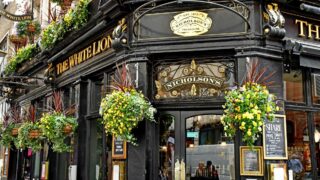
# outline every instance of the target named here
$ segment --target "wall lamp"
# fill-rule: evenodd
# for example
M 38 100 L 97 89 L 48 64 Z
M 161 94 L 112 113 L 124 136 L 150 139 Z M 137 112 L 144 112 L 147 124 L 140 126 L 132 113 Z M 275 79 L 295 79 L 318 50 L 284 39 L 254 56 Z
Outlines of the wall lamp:
M 263 31 L 265 35 L 272 37 L 280 38 L 281 39 L 285 37 L 286 31 L 284 28 L 280 28 L 274 27 L 270 25 L 266 25 L 263 27 Z
M 119 51 L 123 49 L 129 49 L 128 41 L 128 37 L 127 33 L 122 30 L 122 26 L 120 25 L 118 25 L 114 30 L 112 34 L 112 38 L 111 45 L 112 47 L 115 51 Z

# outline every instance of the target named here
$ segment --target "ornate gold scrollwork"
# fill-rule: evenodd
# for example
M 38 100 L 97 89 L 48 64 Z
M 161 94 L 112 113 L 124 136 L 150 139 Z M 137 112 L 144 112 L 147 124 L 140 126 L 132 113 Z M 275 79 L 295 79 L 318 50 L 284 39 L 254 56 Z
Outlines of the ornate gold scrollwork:
M 222 93 L 222 89 L 224 88 L 225 84 L 229 77 L 230 73 L 230 68 L 234 68 L 229 63 L 225 63 L 213 62 L 209 63 L 197 64 L 193 58 L 190 64 L 177 64 L 166 66 L 160 66 L 157 74 L 157 78 L 155 81 L 155 85 L 157 92 L 155 99 L 173 98 L 184 97 L 204 97 L 217 96 Z

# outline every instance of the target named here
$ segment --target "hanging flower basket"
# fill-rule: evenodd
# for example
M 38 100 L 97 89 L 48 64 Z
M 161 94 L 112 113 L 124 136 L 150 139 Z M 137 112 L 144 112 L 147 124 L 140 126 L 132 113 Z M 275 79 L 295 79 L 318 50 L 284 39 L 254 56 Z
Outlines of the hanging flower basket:
M 27 40 L 27 38 L 23 36 L 14 35 L 10 35 L 9 38 L 12 43 L 17 44 L 26 44 Z
M 11 134 L 11 135 L 16 136 L 18 135 L 18 130 L 20 129 L 16 127 L 12 129 Z
M 36 28 L 34 24 L 33 23 L 29 23 L 27 27 L 27 31 L 30 33 L 34 33 L 36 30 Z
M 61 4 L 62 6 L 66 7 L 70 7 L 72 3 L 72 0 L 63 0 Z
M 64 126 L 63 131 L 65 134 L 70 134 L 73 130 L 73 129 L 72 125 L 68 124 Z
M 101 104 L 100 109 L 100 113 L 103 118 L 102 123 L 104 124 L 106 132 L 117 137 L 120 137 L 128 142 L 132 143 L 132 144 L 136 145 L 136 138 L 132 134 L 132 129 L 137 128 L 138 123 L 144 119 L 144 118 L 151 121 L 154 121 L 154 114 L 156 110 L 151 104 L 144 96 L 141 92 L 137 92 L 134 88 L 130 89 L 124 89 L 124 91 L 114 91 L 110 94 L 107 94 L 105 98 L 103 98 Z
M 235 134 L 238 127 L 242 133 L 242 138 L 243 142 L 250 146 L 253 146 L 255 141 L 258 139 L 262 131 L 262 127 L 265 119 L 272 121 L 274 118 L 274 112 L 279 109 L 274 102 L 276 97 L 272 94 L 269 93 L 268 89 L 264 86 L 254 83 L 249 82 L 240 88 L 227 92 L 225 97 L 226 101 L 225 105 L 223 106 L 224 110 L 224 115 L 222 116 L 221 121 L 224 125 L 224 129 L 227 135 L 233 137 Z
M 38 122 L 34 123 L 35 122 L 26 122 L 22 124 L 22 125 L 19 129 L 19 131 L 17 139 L 18 139 L 17 143 L 15 143 L 16 147 L 21 149 L 26 148 L 30 148 L 35 151 L 37 151 L 41 150 L 42 146 L 42 142 L 43 138 L 40 131 L 39 124 Z
M 78 125 L 77 119 L 73 117 L 68 117 L 61 113 L 53 112 L 55 113 L 48 113 L 43 115 L 40 120 L 40 124 L 39 127 L 40 127 L 44 137 L 51 143 L 52 143 L 52 148 L 54 152 L 68 152 L 72 151 L 72 147 L 69 145 L 65 143 L 65 139 L 70 136 L 74 133 Z
M 39 137 L 41 135 L 41 131 L 39 130 L 32 130 L 28 133 L 30 134 L 28 135 L 30 139 L 34 139 Z
M 17 135 L 16 133 L 14 136 L 12 132 L 15 127 L 15 124 L 11 123 L 10 123 L 6 126 L 1 128 L 1 134 L 0 143 L 1 145 L 6 147 L 10 147 L 11 143 L 16 141 L 18 132 L 17 130 Z M 18 131 L 18 128 L 16 128 L 17 129 Z

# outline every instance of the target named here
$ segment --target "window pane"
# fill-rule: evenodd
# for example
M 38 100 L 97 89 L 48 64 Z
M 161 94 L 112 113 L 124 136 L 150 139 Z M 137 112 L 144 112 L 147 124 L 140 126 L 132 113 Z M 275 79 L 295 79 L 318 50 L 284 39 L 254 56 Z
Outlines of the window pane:
M 170 115 L 164 115 L 160 117 L 160 134 L 159 138 L 160 144 L 160 150 L 159 154 L 160 162 L 160 171 L 159 176 L 164 179 L 173 180 L 174 178 L 174 163 L 175 137 L 175 129 L 174 124 L 175 120 L 174 116 Z
M 311 80 L 312 82 L 312 99 L 314 104 L 320 104 L 320 73 L 318 74 L 312 74 Z
M 312 172 L 311 174 L 312 169 L 310 156 L 310 152 L 309 135 L 307 123 L 307 113 L 300 111 L 291 111 L 286 111 L 287 123 L 287 129 L 288 151 L 289 157 L 288 166 L 289 170 L 292 170 L 294 175 L 294 179 L 302 179 L 306 180 L 312 178 Z
M 283 74 L 284 84 L 284 96 L 285 100 L 295 102 L 304 102 L 303 89 L 302 75 L 302 71 L 300 70 L 291 70 L 291 72 L 289 73 L 285 73 Z
M 320 114 L 319 112 L 314 114 L 314 126 L 315 132 L 314 132 L 315 148 L 316 158 L 317 166 L 318 168 L 317 167 L 318 180 L 320 177 L 320 167 L 319 169 L 320 163 Z
M 235 179 L 234 154 L 234 145 L 232 141 L 224 136 L 223 126 L 220 121 L 221 115 L 199 115 L 201 116 L 196 116 L 186 119 L 186 175 L 187 179 L 197 179 L 201 178 L 208 179 L 217 179 L 218 176 L 220 180 L 221 179 Z

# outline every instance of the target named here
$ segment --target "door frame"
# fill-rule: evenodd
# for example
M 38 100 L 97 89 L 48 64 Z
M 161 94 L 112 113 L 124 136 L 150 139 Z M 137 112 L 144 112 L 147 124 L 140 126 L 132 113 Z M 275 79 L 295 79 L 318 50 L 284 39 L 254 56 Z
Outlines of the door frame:
M 220 109 L 210 109 L 200 110 L 182 109 L 180 110 L 160 110 L 158 114 L 158 118 L 160 122 L 160 117 L 163 115 L 171 115 L 175 118 L 174 125 L 175 145 L 174 162 L 174 164 L 178 158 L 180 162 L 182 158 L 186 164 L 186 146 L 185 142 L 186 134 L 186 119 L 193 116 L 202 115 L 207 115 L 211 114 L 216 115 L 222 115 L 224 110 Z M 157 132 L 156 138 L 157 137 L 156 141 L 157 153 L 158 154 L 160 153 L 159 149 L 160 143 L 159 138 L 160 130 L 158 125 L 156 132 Z M 159 169 L 160 167 L 160 160 L 158 155 L 154 156 L 156 157 L 155 161 L 157 161 L 158 167 Z

